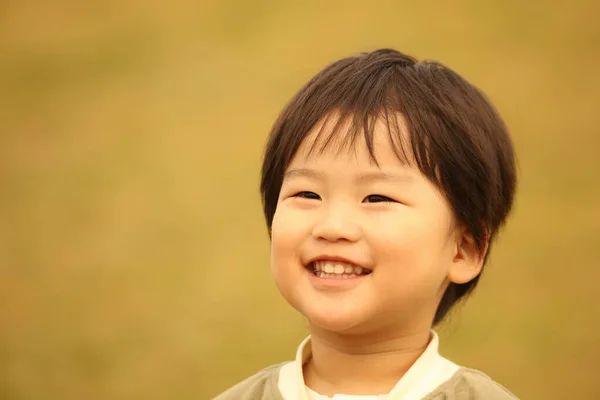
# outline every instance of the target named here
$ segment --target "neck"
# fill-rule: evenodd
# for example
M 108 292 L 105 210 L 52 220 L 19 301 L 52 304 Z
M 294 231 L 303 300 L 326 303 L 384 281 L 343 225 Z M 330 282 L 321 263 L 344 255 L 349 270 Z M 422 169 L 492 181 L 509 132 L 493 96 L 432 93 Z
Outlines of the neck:
M 321 394 L 331 397 L 335 394 L 362 395 L 372 395 L 387 394 L 404 375 L 425 350 L 430 341 L 431 335 L 429 330 L 425 330 L 402 335 L 388 337 L 356 336 L 343 336 L 311 327 L 311 340 L 312 356 L 304 366 L 304 379 L 308 387 Z

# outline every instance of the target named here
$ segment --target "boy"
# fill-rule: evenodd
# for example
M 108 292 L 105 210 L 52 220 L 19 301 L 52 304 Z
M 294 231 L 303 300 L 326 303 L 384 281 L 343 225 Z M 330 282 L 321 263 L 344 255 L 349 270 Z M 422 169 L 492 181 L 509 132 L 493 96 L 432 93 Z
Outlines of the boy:
M 517 398 L 481 372 L 461 367 L 438 355 L 438 338 L 432 327 L 440 323 L 455 303 L 475 289 L 494 238 L 510 211 L 516 182 L 513 148 L 504 124 L 483 94 L 453 71 L 436 62 L 420 61 L 394 50 L 384 49 L 336 61 L 316 75 L 288 104 L 276 122 L 268 140 L 262 171 L 261 192 L 271 243 L 271 263 L 274 280 L 283 297 L 307 319 L 311 335 L 300 344 L 295 361 L 269 367 L 218 396 L 217 400 L 406 399 L 504 400 Z

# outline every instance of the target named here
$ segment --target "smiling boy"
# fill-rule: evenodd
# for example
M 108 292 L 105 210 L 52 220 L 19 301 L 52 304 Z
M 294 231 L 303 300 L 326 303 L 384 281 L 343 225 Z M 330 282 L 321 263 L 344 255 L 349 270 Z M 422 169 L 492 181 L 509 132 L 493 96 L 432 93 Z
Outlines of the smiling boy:
M 452 70 L 436 62 L 420 61 L 394 50 L 384 49 L 336 61 L 319 73 L 291 100 L 275 123 L 268 142 L 262 170 L 261 192 L 271 243 L 271 266 L 274 280 L 283 297 L 307 319 L 311 335 L 300 344 L 295 361 L 269 367 L 223 393 L 217 399 L 255 400 L 366 399 L 516 399 L 514 395 L 481 372 L 458 366 L 438 354 L 438 336 L 432 328 L 441 322 L 456 302 L 470 293 L 477 284 L 494 238 L 511 209 L 516 181 L 513 148 L 504 124 L 484 95 Z

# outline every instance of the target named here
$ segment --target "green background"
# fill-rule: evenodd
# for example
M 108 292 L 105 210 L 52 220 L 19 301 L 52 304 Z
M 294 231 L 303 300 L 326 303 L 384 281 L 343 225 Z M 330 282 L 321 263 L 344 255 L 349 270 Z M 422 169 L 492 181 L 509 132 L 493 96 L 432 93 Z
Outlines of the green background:
M 415 56 L 442 61 L 483 89 L 497 106 L 511 130 L 519 158 L 519 185 L 515 209 L 495 248 L 481 285 L 471 300 L 440 330 L 443 354 L 458 363 L 483 370 L 524 399 L 600 399 L 598 260 L 600 214 L 598 110 L 600 45 L 599 2 L 582 0 L 561 3 L 502 1 L 406 2 L 394 1 L 260 2 L 226 1 L 2 1 L 0 3 L 0 399 L 207 399 L 268 364 L 292 358 L 298 343 L 307 333 L 304 322 L 279 296 L 271 281 L 268 263 L 269 246 L 258 194 L 260 160 L 267 134 L 280 109 L 300 86 L 323 66 L 340 57 L 381 47 L 393 47 Z

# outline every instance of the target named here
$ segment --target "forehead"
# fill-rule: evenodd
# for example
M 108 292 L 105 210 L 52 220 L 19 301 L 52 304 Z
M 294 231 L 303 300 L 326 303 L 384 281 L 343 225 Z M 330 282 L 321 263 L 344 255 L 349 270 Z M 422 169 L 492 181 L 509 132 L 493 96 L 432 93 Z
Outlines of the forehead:
M 370 163 L 375 165 L 392 163 L 413 166 L 415 165 L 410 141 L 410 137 L 406 120 L 400 113 L 388 118 L 381 117 L 383 116 L 358 119 L 353 115 L 343 117 L 338 113 L 333 113 L 324 117 L 310 130 L 302 141 L 290 164 L 313 161 L 320 158 L 333 158 L 341 156 L 353 155 L 356 161 L 368 159 Z

